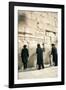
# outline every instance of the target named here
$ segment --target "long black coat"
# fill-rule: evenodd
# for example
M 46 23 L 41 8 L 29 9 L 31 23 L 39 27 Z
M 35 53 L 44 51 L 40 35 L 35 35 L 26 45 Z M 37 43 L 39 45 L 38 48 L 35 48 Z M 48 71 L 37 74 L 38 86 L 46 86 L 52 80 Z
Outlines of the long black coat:
M 23 48 L 21 52 L 21 55 L 22 61 L 24 64 L 27 63 L 29 55 L 28 49 L 27 48 Z
M 57 57 L 58 59 L 57 54 L 57 49 L 54 47 L 53 46 L 51 53 L 53 56 L 53 63 L 54 61 L 56 66 L 58 64 Z
M 37 63 L 38 65 L 43 64 L 43 49 L 42 48 L 38 48 L 36 49 L 37 57 Z

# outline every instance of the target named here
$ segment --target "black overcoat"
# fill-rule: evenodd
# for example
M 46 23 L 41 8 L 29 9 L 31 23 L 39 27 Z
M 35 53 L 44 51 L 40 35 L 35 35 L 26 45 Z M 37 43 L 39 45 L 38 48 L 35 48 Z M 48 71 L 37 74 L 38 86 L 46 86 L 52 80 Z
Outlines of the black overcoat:
M 43 49 L 39 47 L 39 48 L 36 49 L 37 59 L 37 63 L 38 65 L 43 64 Z
M 57 48 L 53 47 L 51 53 L 53 56 L 53 63 L 54 61 L 56 66 L 58 64 L 57 57 L 58 59 L 57 52 Z
M 22 60 L 23 63 L 27 63 L 29 55 L 28 49 L 27 48 L 23 48 L 21 52 L 21 56 Z

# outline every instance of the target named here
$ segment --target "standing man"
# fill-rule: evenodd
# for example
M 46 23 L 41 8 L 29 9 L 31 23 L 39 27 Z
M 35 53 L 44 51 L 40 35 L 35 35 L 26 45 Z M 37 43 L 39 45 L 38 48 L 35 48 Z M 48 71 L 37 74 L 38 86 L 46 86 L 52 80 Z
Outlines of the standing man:
M 37 44 L 36 55 L 37 53 L 37 61 L 38 69 L 41 69 L 41 67 L 44 68 L 43 61 L 43 51 L 44 51 L 40 46 L 40 44 Z
M 53 57 L 53 62 L 56 67 L 58 65 L 57 56 L 57 47 L 56 49 L 55 44 L 52 44 L 52 48 L 51 53 Z
M 22 50 L 21 53 L 22 62 L 25 70 L 27 67 L 28 60 L 29 54 L 28 49 L 26 47 L 28 46 L 24 45 Z

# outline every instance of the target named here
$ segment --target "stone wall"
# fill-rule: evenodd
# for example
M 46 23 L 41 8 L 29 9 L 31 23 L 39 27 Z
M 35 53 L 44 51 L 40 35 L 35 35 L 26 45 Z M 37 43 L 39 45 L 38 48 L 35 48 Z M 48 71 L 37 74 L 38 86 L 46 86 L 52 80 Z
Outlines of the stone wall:
M 44 44 L 45 49 L 44 56 L 44 63 L 46 64 L 50 63 L 50 57 L 51 49 L 51 45 L 52 43 L 56 44 L 56 47 L 58 42 L 57 38 L 58 40 L 57 36 L 58 30 L 58 25 L 57 27 L 58 23 L 58 13 L 54 12 L 39 12 L 27 11 L 23 11 L 19 10 L 18 13 L 18 51 L 19 49 L 18 53 L 18 57 L 19 67 L 23 66 L 22 65 L 21 58 L 21 49 L 22 49 L 24 44 L 26 44 L 28 49 L 29 49 L 29 58 L 28 67 L 31 67 L 36 66 L 36 49 L 38 42 L 41 46 L 42 47 L 43 42 Z

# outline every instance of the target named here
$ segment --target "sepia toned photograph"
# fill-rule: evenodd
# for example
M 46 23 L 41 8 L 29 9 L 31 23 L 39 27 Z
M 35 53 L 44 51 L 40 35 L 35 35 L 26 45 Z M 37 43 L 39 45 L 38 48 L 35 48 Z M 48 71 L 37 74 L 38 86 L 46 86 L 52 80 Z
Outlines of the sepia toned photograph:
M 18 78 L 21 79 L 42 78 L 50 78 L 57 77 L 58 75 L 58 54 L 57 50 L 58 46 L 58 12 L 42 11 L 28 11 L 18 10 L 18 73 L 19 71 Z
M 10 39 L 13 46 L 9 46 L 13 48 L 9 49 L 14 51 L 10 51 L 10 55 L 11 55 L 9 66 L 10 64 L 10 69 L 8 70 L 12 71 L 9 73 L 10 77 L 9 79 L 10 85 L 10 87 L 29 87 L 33 85 L 34 86 L 42 86 L 53 85 L 64 84 L 64 71 L 63 67 L 64 63 L 64 41 L 64 7 L 63 5 L 47 4 L 41 4 L 29 3 L 25 3 L 11 2 L 10 5 Z M 39 85 L 40 84 L 42 85 Z M 12 86 L 13 85 L 15 86 Z

